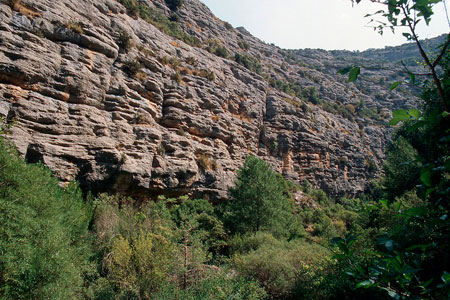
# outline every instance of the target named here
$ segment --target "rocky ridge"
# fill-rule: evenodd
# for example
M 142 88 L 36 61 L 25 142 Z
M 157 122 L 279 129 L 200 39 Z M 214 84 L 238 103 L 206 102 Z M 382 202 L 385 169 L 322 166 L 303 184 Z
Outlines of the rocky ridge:
M 20 153 L 31 163 L 41 161 L 64 181 L 78 180 L 84 188 L 96 191 L 108 190 L 145 197 L 163 193 L 171 195 L 190 193 L 226 197 L 226 192 L 247 155 L 254 154 L 267 161 L 286 177 L 296 182 L 307 180 L 334 195 L 353 195 L 363 191 L 367 182 L 378 175 L 390 130 L 384 124 L 393 108 L 415 105 L 417 98 L 406 89 L 389 93 L 389 81 L 400 77 L 397 67 L 361 56 L 360 60 L 369 69 L 357 85 L 346 83 L 344 77 L 336 72 L 349 64 L 336 53 L 320 50 L 284 50 L 253 37 L 243 28 L 234 28 L 214 16 L 205 5 L 196 0 L 186 0 L 176 14 L 167 7 L 164 1 L 140 1 L 133 4 L 146 6 L 159 13 L 158 17 L 174 19 L 194 41 L 188 44 L 163 32 L 118 1 L 110 0 L 24 0 L 20 1 L 0 0 L 0 114 L 15 125 L 10 129 L 10 137 Z M 367 110 L 372 114 L 357 114 Z

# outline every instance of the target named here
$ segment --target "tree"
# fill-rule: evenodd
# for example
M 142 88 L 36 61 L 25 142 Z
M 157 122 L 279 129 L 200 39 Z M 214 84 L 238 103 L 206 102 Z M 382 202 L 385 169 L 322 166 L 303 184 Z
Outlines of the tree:
M 450 86 L 450 68 L 448 47 L 450 43 L 450 33 L 433 60 L 424 50 L 416 32 L 416 25 L 422 20 L 428 24 L 433 14 L 432 7 L 443 0 L 387 0 L 389 1 L 376 1 L 386 8 L 374 14 L 387 18 L 376 27 L 382 32 L 387 26 L 393 30 L 399 26 L 408 28 L 410 32 L 403 35 L 416 43 L 428 72 L 424 74 L 416 74 L 406 69 L 411 84 L 416 84 L 416 76 L 425 76 L 422 97 L 424 104 L 422 112 L 416 109 L 394 111 L 394 116 L 389 124 L 394 125 L 403 122 L 396 135 L 386 168 L 386 179 L 395 181 L 386 191 L 389 200 L 380 199 L 378 206 L 368 208 L 382 216 L 387 211 L 395 214 L 395 221 L 388 228 L 379 228 L 378 247 L 372 252 L 363 257 L 354 251 L 352 247 L 355 241 L 354 237 L 339 238 L 334 241 L 339 246 L 340 252 L 336 257 L 345 262 L 351 267 L 346 271 L 358 282 L 356 287 L 365 288 L 378 288 L 394 299 L 448 299 L 450 295 L 450 260 L 448 255 L 450 232 L 449 209 L 450 179 L 450 141 L 447 135 L 450 131 L 449 112 Z M 359 68 L 353 68 L 350 72 L 349 81 L 355 81 L 359 72 Z M 421 200 L 408 207 L 418 195 Z M 401 82 L 394 82 L 390 89 L 395 89 Z M 402 198 L 394 197 L 403 194 Z
M 280 181 L 284 180 L 280 174 L 274 172 L 268 164 L 254 156 L 249 156 L 240 170 L 237 177 L 235 186 L 230 191 L 230 200 L 225 210 L 225 215 L 226 223 L 233 233 L 254 232 L 262 230 L 268 231 L 277 234 L 286 234 L 291 211 L 288 200 L 286 196 L 286 190 Z
M 28 165 L 20 158 L 15 150 L 0 137 L 0 299 L 75 299 L 84 294 L 85 274 L 94 273 L 89 262 L 91 255 L 90 245 L 87 238 L 90 215 L 88 207 L 83 201 L 81 191 L 74 183 L 65 188 L 59 187 L 59 181 L 51 175 L 51 171 L 42 165 Z

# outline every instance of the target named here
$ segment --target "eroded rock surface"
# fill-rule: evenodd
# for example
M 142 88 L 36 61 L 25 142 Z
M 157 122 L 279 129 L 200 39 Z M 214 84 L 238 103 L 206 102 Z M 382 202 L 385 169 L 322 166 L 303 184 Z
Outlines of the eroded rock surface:
M 157 194 L 205 193 L 223 198 L 248 154 L 254 154 L 266 160 L 277 170 L 293 181 L 307 180 L 333 194 L 354 194 L 363 191 L 368 180 L 378 174 L 389 133 L 384 121 L 361 118 L 351 121 L 337 114 L 327 112 L 321 107 L 282 92 L 270 86 L 267 79 L 293 81 L 304 87 L 315 87 L 322 102 L 345 104 L 361 102 L 389 118 L 391 108 L 405 105 L 399 92 L 389 94 L 386 86 L 366 79 L 365 91 L 352 84 L 345 83 L 345 78 L 335 72 L 347 63 L 330 52 L 318 50 L 289 52 L 264 43 L 242 29 L 233 29 L 214 17 L 206 6 L 196 0 L 186 0 L 178 13 L 181 27 L 201 42 L 195 47 L 169 36 L 142 19 L 128 15 L 124 6 L 113 0 L 24 0 L 15 7 L 5 0 L 0 0 L 0 115 L 14 123 L 10 136 L 20 153 L 30 162 L 42 161 L 63 181 L 78 180 L 84 188 L 96 190 L 111 190 L 148 197 Z M 231 58 L 236 53 L 257 57 L 263 69 L 257 74 L 228 58 L 219 57 L 205 50 L 212 42 L 226 47 Z M 144 1 L 168 17 L 171 13 L 162 1 Z M 383 73 L 372 74 L 376 79 L 398 76 L 387 68 Z M 130 47 L 123 47 L 124 32 L 130 39 Z M 367 64 L 375 64 L 365 57 Z

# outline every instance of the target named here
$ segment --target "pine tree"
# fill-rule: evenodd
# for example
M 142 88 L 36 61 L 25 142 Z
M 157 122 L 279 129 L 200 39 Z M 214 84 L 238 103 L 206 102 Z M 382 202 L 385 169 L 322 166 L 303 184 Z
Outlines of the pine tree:
M 246 160 L 244 165 L 240 170 L 237 177 L 235 186 L 230 191 L 231 199 L 226 208 L 225 215 L 226 223 L 229 229 L 234 233 L 265 231 L 283 235 L 287 230 L 290 213 L 289 202 L 285 194 L 285 188 L 281 181 L 284 180 L 281 175 L 274 172 L 268 164 L 254 156 L 249 156 Z

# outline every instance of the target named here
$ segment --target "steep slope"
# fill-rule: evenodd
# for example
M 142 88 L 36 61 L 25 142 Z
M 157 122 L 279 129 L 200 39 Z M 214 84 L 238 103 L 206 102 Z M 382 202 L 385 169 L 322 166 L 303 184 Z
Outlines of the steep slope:
M 144 197 L 159 194 L 203 193 L 224 197 L 245 157 L 253 153 L 270 162 L 274 169 L 294 181 L 307 180 L 333 194 L 355 194 L 363 190 L 367 181 L 378 174 L 389 133 L 384 124 L 392 108 L 414 105 L 417 99 L 406 90 L 388 93 L 389 81 L 400 76 L 396 67 L 360 56 L 359 61 L 369 68 L 357 85 L 345 83 L 345 77 L 337 74 L 337 70 L 348 65 L 348 61 L 330 52 L 319 50 L 284 50 L 264 43 L 241 28 L 235 29 L 215 17 L 206 6 L 196 0 L 185 0 L 183 5 L 175 14 L 162 1 L 69 0 L 65 1 L 37 0 L 10 1 L 0 0 L 0 114 L 13 124 L 10 137 L 20 152 L 29 162 L 43 161 L 62 181 L 78 180 L 84 188 L 97 191 L 112 190 Z

